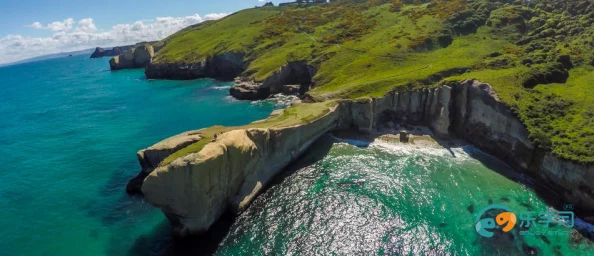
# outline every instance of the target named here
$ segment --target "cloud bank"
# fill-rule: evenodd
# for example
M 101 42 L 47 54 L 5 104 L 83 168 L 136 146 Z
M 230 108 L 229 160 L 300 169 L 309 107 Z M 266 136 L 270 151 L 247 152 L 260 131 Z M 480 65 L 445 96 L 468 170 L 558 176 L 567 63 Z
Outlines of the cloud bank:
M 208 20 L 214 20 L 219 19 L 227 15 L 226 13 L 215 13 L 213 14 L 208 14 L 203 17 L 197 14 L 183 17 L 158 17 L 153 20 L 137 21 L 130 24 L 119 24 L 114 26 L 108 30 L 102 30 L 97 28 L 92 18 L 87 18 L 79 20 L 78 22 L 71 18 L 66 19 L 62 21 L 56 21 L 45 25 L 39 22 L 35 22 L 26 26 L 31 29 L 48 30 L 53 32 L 52 36 L 48 37 L 31 37 L 19 35 L 10 35 L 0 38 L 0 64 L 13 62 L 41 55 L 86 49 L 98 46 L 113 46 L 131 44 L 143 41 L 152 41 L 162 39 L 185 27 Z

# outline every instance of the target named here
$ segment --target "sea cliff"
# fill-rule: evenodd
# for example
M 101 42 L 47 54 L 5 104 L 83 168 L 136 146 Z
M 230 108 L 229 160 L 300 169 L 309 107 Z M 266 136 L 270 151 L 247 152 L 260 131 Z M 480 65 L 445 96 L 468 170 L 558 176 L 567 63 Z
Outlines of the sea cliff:
M 227 53 L 208 57 L 199 62 L 185 63 L 149 63 L 145 71 L 147 78 L 152 79 L 163 79 L 186 80 L 201 78 L 210 78 L 228 81 L 235 81 L 234 85 L 230 90 L 230 95 L 241 100 L 259 100 L 268 98 L 270 95 L 280 93 L 294 95 L 302 95 L 310 89 L 314 75 L 316 74 L 316 68 L 304 61 L 288 62 L 277 70 L 273 72 L 264 79 L 260 81 L 256 80 L 252 80 L 242 75 L 246 70 L 250 62 L 245 60 L 246 56 L 237 53 L 227 52 Z
M 140 186 L 147 202 L 161 209 L 172 223 L 175 233 L 182 236 L 207 230 L 225 210 L 242 211 L 267 184 L 271 178 L 308 148 L 311 143 L 326 132 L 344 129 L 355 129 L 366 134 L 379 129 L 391 128 L 413 124 L 428 126 L 438 138 L 462 138 L 483 150 L 504 160 L 512 166 L 534 177 L 538 181 L 553 188 L 562 195 L 561 203 L 574 203 L 577 213 L 586 216 L 594 215 L 594 196 L 593 192 L 594 167 L 574 164 L 555 157 L 551 153 L 536 146 L 529 140 L 526 128 L 509 107 L 502 103 L 490 85 L 474 80 L 467 80 L 438 87 L 412 91 L 393 91 L 380 98 L 367 98 L 356 100 L 342 100 L 324 107 L 323 115 L 294 125 L 269 128 L 264 125 L 253 128 L 249 127 L 223 130 L 211 140 L 206 141 L 200 130 L 176 136 L 139 153 L 139 160 L 143 169 L 134 183 L 136 187 Z M 197 140 L 205 145 L 200 149 L 181 154 L 183 145 L 195 145 Z M 277 113 L 270 118 L 279 118 Z
M 135 46 L 131 45 L 127 45 L 125 46 L 117 46 L 107 50 L 100 47 L 97 47 L 90 57 L 91 58 L 97 58 L 110 57 L 117 56 L 122 54 L 126 51 L 130 50 Z

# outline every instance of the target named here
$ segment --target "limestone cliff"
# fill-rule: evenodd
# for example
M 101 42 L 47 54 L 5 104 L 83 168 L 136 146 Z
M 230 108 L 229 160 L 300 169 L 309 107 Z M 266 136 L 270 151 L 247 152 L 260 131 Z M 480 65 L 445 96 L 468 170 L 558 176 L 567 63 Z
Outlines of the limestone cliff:
M 199 135 L 199 131 L 188 131 L 164 140 L 150 147 L 137 152 L 137 157 L 141 167 L 140 173 L 127 184 L 126 191 L 129 193 L 140 193 L 143 180 L 156 168 L 158 167 L 160 162 L 175 152 L 188 146 L 198 141 L 203 138 Z
M 152 60 L 155 55 L 155 51 L 152 45 L 148 44 L 146 44 L 133 48 L 127 51 L 120 55 L 113 57 L 109 62 L 111 70 L 131 69 L 136 68 L 143 68 L 149 64 Z
M 147 176 L 142 185 L 142 190 L 146 201 L 160 208 L 166 215 L 173 225 L 175 233 L 181 236 L 207 230 L 225 210 L 230 209 L 237 212 L 243 210 L 268 183 L 270 179 L 307 149 L 309 145 L 325 133 L 337 127 L 339 118 L 338 107 L 333 107 L 330 111 L 321 117 L 306 124 L 281 128 L 259 129 L 242 129 L 230 131 L 219 135 L 215 141 L 208 144 L 200 151 L 179 158 L 167 165 L 157 168 Z
M 148 174 L 141 185 L 146 201 L 160 208 L 172 223 L 177 234 L 185 235 L 206 230 L 228 208 L 239 212 L 247 206 L 272 177 L 298 156 L 318 137 L 331 130 L 353 128 L 365 133 L 381 129 L 412 124 L 428 126 L 436 136 L 463 138 L 479 148 L 504 160 L 511 165 L 526 172 L 563 195 L 563 203 L 574 203 L 577 212 L 587 216 L 594 215 L 594 167 L 577 165 L 557 158 L 550 153 L 534 146 L 528 138 L 528 131 L 507 105 L 499 101 L 490 85 L 473 80 L 467 80 L 453 85 L 415 91 L 398 92 L 394 91 L 380 98 L 341 101 L 327 113 L 314 121 L 291 127 L 263 129 L 243 129 L 226 132 L 198 152 L 186 155 L 151 171 L 165 156 L 182 147 L 181 143 L 168 143 L 164 153 L 155 153 L 151 160 L 147 159 L 148 150 L 144 150 L 144 158 L 139 157 L 144 173 Z M 172 138 L 182 138 L 192 135 L 183 134 Z

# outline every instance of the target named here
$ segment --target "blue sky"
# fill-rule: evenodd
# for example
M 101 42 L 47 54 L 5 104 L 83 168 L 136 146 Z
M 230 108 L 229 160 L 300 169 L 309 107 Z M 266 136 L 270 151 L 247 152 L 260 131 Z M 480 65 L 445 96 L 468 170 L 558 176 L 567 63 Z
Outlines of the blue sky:
M 45 54 L 91 48 L 97 46 L 109 46 L 134 43 L 145 40 L 158 40 L 186 26 L 201 22 L 205 20 L 221 18 L 225 15 L 239 10 L 265 4 L 259 0 L 230 0 L 224 1 L 214 0 L 210 1 L 202 0 L 105 0 L 101 1 L 79 0 L 0 0 L 0 64 Z M 288 1 L 271 1 L 276 4 Z

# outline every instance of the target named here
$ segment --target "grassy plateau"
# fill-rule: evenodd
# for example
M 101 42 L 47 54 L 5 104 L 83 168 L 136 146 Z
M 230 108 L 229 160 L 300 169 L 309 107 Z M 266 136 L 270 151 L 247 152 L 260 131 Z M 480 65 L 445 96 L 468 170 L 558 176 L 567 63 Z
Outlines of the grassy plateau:
M 550 150 L 560 158 L 584 164 L 594 164 L 594 39 L 594 2 L 590 0 L 373 0 L 366 1 L 338 0 L 330 3 L 318 4 L 295 4 L 279 7 L 263 7 L 244 10 L 217 21 L 211 21 L 189 27 L 163 40 L 167 44 L 155 57 L 155 63 L 194 63 L 202 61 L 205 57 L 228 52 L 242 53 L 249 65 L 242 76 L 257 81 L 262 81 L 285 64 L 292 61 L 306 61 L 318 70 L 314 80 L 315 86 L 308 94 L 317 101 L 383 96 L 395 88 L 413 89 L 436 86 L 446 82 L 473 78 L 492 85 L 502 101 L 511 107 L 528 128 L 532 140 L 539 146 Z M 284 122 L 301 122 L 309 115 L 299 108 L 285 110 Z M 271 125 L 277 121 L 271 123 L 263 122 L 256 125 Z M 286 116 L 293 112 L 297 117 Z

